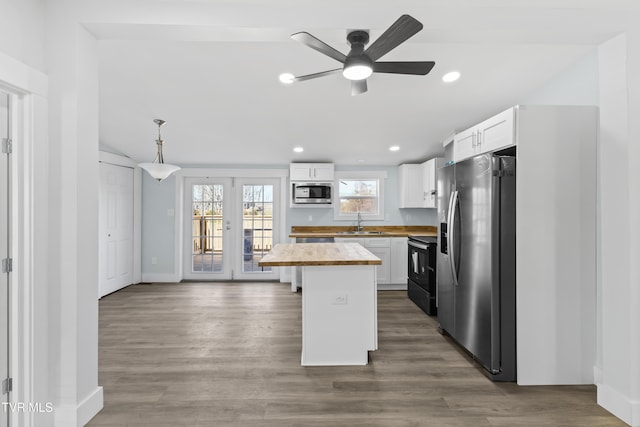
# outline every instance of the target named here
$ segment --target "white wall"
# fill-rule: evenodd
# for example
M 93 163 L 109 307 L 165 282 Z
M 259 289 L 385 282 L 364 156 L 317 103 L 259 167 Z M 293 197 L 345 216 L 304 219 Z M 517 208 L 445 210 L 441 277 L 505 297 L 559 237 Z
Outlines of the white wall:
M 640 34 L 636 31 L 630 31 L 605 43 L 525 99 L 521 103 L 589 105 L 600 105 L 600 137 L 598 150 L 597 303 L 597 362 L 594 368 L 598 392 L 598 403 L 630 425 L 640 426 L 640 269 L 638 261 L 640 257 L 640 168 L 640 124 L 630 117 L 640 117 Z
M 547 83 L 519 101 L 519 104 L 526 105 L 582 105 L 591 106 L 599 104 L 599 94 L 598 89 L 599 85 L 598 62 L 598 50 L 595 49 L 585 56 Z
M 640 32 L 634 30 L 613 39 L 601 45 L 599 50 L 600 92 L 600 169 L 599 186 L 600 229 L 599 290 L 600 364 L 598 368 L 598 403 L 631 425 L 640 427 L 640 269 L 638 261 L 640 257 L 640 167 L 640 122 L 633 119 L 640 116 Z
M 181 225 L 177 224 L 176 187 L 176 177 L 172 176 L 159 183 L 143 170 L 142 177 L 142 263 L 142 282 L 172 282 L 180 280 L 175 258 L 175 229 Z M 151 263 L 152 257 L 157 259 L 156 265 Z
M 102 388 L 98 386 L 97 370 L 98 362 L 98 249 L 96 232 L 98 225 L 98 78 L 96 41 L 78 22 L 72 2 L 47 2 L 47 18 L 46 59 L 50 85 L 49 108 L 49 209 L 47 213 L 50 233 L 48 262 L 50 270 L 48 287 L 51 300 L 49 323 L 50 348 L 49 379 L 51 387 L 51 399 L 55 406 L 55 426 L 82 426 L 102 407 Z
M 44 2 L 40 0 L 0 0 L 0 51 L 13 58 L 39 71 L 45 71 L 44 38 Z

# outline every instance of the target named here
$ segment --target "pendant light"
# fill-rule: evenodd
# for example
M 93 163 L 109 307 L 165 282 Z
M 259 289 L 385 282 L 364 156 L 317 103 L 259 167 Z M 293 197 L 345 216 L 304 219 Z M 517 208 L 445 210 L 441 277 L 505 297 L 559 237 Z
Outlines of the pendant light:
M 156 140 L 157 148 L 157 154 L 153 163 L 141 163 L 137 165 L 145 170 L 155 179 L 160 182 L 168 177 L 175 172 L 181 169 L 180 167 L 164 163 L 162 150 L 163 142 L 160 131 L 161 126 L 166 122 L 160 119 L 154 119 L 154 123 L 158 124 L 158 139 Z

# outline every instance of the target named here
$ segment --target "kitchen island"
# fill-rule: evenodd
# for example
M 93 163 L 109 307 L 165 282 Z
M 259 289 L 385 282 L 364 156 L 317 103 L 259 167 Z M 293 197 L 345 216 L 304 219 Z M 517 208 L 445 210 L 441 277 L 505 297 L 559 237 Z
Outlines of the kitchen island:
M 351 365 L 366 365 L 368 361 L 368 351 L 377 350 L 377 302 L 375 266 L 381 263 L 380 259 L 357 243 L 298 243 L 294 244 L 278 244 L 259 262 L 259 266 L 301 266 L 305 287 L 302 293 L 302 348 L 301 365 L 306 366 Z

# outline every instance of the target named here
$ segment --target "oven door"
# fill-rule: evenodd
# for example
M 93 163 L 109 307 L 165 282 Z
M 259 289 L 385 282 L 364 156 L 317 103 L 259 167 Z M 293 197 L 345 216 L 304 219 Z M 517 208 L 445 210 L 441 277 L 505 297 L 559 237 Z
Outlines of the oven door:
M 429 264 L 430 252 L 434 246 L 411 240 L 408 240 L 408 276 L 410 280 L 427 290 L 429 290 L 430 285 L 430 273 L 433 268 Z

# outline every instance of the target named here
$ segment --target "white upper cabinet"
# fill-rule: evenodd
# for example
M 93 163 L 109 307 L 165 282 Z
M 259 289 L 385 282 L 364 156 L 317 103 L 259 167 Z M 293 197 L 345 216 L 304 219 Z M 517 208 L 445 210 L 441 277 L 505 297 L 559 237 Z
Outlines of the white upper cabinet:
M 454 161 L 459 162 L 467 158 L 480 154 L 499 150 L 511 146 L 515 144 L 514 120 L 515 108 L 511 108 L 470 128 L 455 135 L 454 140 Z
M 436 208 L 436 203 L 437 169 L 439 164 L 440 158 L 433 158 L 421 164 L 404 164 L 399 166 L 399 208 Z
M 515 144 L 514 121 L 514 113 L 515 109 L 511 108 L 483 122 L 477 126 L 478 130 L 478 139 L 477 143 L 480 153 L 490 152 L 511 146 Z
M 453 153 L 454 161 L 457 162 L 467 158 L 472 157 L 478 153 L 476 149 L 477 129 L 474 127 L 456 134 L 454 138 Z
M 332 182 L 334 178 L 334 164 L 330 163 L 290 163 L 290 181 L 313 181 Z
M 437 194 L 437 170 L 440 164 L 440 158 L 434 158 L 427 161 L 422 164 L 423 172 L 423 207 L 430 208 L 436 208 Z
M 404 164 L 399 166 L 399 208 L 419 208 L 424 207 L 423 168 L 422 164 Z

